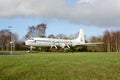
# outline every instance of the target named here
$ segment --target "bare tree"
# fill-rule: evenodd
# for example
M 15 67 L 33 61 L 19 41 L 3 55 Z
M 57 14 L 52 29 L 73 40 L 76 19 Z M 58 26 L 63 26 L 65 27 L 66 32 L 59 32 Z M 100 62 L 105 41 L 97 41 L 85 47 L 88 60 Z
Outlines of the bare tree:
M 104 51 L 110 52 L 110 48 L 111 44 L 110 45 L 111 41 L 110 43 L 111 40 L 110 33 L 107 29 L 104 33 L 103 39 L 104 45 Z
M 18 38 L 17 34 L 12 33 L 10 30 L 6 29 L 5 30 L 1 30 L 0 33 L 0 37 L 2 40 L 2 44 L 3 42 L 2 46 L 2 50 L 9 50 L 10 44 L 11 39 L 13 43 L 14 42 L 17 42 Z M 14 45 L 14 47 L 15 47 L 15 46 Z
M 78 32 L 74 34 L 69 36 L 70 39 L 74 39 L 78 37 L 79 33 L 80 32 Z
M 28 27 L 28 31 L 25 37 L 26 38 L 39 37 L 45 37 L 46 25 L 47 24 L 42 23 L 36 26 L 32 26 Z
M 58 34 L 57 36 L 56 34 L 56 38 L 59 39 L 69 39 L 66 35 L 62 34 Z
M 119 52 L 120 50 L 120 31 L 119 30 L 117 31 L 110 31 L 106 30 L 103 37 L 104 45 L 104 50 L 108 52 Z
M 119 31 L 112 31 L 111 34 L 111 47 L 112 51 L 116 51 L 119 52 L 119 45 L 120 47 L 119 42 L 120 41 L 119 38 L 120 34 L 119 36 Z
M 9 47 L 9 43 L 11 39 L 11 32 L 8 30 L 1 30 L 0 33 L 1 38 L 3 42 L 2 49 L 2 50 L 7 49 L 8 51 Z
M 120 31 L 117 32 L 118 38 L 118 47 L 120 53 Z
M 0 38 L 0 48 L 1 48 L 3 43 L 2 38 Z
M 42 23 L 36 26 L 37 29 L 36 29 L 38 33 L 39 37 L 45 37 L 46 28 L 46 24 Z
M 52 34 L 51 34 L 47 37 L 49 38 L 53 38 L 54 40 L 55 36 Z

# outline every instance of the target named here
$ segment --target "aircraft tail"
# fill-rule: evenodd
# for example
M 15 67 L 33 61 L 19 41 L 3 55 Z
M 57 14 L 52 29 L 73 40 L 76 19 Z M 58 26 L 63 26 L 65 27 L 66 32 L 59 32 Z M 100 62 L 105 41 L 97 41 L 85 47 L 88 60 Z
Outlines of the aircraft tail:
M 85 43 L 85 37 L 83 29 L 80 29 L 78 37 L 74 40 L 81 43 Z

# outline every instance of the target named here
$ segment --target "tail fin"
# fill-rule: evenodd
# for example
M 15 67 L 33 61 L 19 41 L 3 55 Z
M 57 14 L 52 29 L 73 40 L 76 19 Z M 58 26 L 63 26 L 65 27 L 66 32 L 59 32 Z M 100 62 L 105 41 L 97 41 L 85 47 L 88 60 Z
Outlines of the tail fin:
M 82 29 L 80 29 L 78 37 L 74 40 L 77 41 L 81 43 L 85 43 L 85 39 L 84 32 Z

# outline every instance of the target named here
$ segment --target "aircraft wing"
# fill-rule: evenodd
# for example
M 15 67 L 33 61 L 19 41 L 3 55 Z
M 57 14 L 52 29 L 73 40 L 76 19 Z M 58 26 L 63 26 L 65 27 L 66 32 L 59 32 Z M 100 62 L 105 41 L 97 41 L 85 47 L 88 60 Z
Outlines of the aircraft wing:
M 83 46 L 85 45 L 86 46 L 94 46 L 99 45 L 104 43 L 102 42 L 96 42 L 92 43 L 83 43 L 76 46 L 84 45 Z

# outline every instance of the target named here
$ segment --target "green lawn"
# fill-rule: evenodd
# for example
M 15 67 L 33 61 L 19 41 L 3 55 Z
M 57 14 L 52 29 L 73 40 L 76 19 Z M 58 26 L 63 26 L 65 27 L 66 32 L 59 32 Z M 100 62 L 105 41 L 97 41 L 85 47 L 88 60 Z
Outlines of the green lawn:
M 120 80 L 120 53 L 48 53 L 44 52 L 31 54 L 24 54 L 21 52 L 23 54 L 19 55 L 0 55 L 0 80 Z

